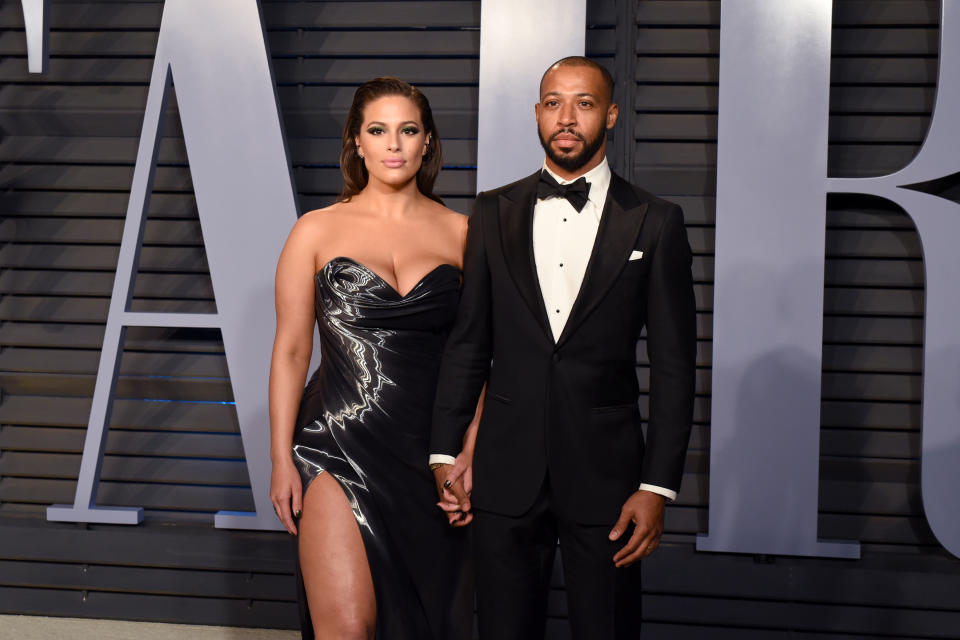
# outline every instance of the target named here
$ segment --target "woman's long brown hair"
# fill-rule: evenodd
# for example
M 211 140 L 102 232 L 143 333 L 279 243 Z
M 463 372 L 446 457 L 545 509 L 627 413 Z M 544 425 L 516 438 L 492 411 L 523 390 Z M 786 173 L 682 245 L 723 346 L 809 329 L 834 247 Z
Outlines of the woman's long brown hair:
M 379 77 L 366 82 L 356 90 L 346 121 L 343 134 L 340 158 L 340 166 L 344 182 L 339 201 L 346 202 L 359 193 L 367 184 L 369 177 L 363 160 L 357 153 L 356 141 L 363 123 L 363 110 L 371 101 L 388 96 L 402 96 L 408 98 L 417 106 L 425 132 L 429 137 L 429 143 L 416 177 L 417 187 L 422 194 L 442 204 L 441 199 L 433 193 L 433 187 L 442 164 L 441 142 L 433 118 L 431 109 L 428 101 L 421 91 L 403 80 L 391 77 Z

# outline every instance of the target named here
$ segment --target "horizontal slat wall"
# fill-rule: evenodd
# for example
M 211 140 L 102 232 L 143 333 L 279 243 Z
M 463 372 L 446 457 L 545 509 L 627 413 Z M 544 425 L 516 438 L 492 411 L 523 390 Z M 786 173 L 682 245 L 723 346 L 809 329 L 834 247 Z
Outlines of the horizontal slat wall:
M 45 76 L 27 75 L 20 3 L 0 4 L 0 449 L 0 611 L 286 627 L 295 623 L 288 539 L 283 535 L 212 530 L 212 511 L 248 508 L 250 499 L 222 348 L 215 331 L 129 329 L 103 473 L 102 501 L 147 507 L 147 523 L 135 529 L 44 523 L 43 506 L 72 499 L 162 6 L 156 1 L 52 2 L 51 65 Z M 907 215 L 882 201 L 831 196 L 827 229 L 820 535 L 862 541 L 864 554 L 858 562 L 697 554 L 692 536 L 706 530 L 719 22 L 718 0 L 595 0 L 588 4 L 587 52 L 616 72 L 618 99 L 624 107 L 610 162 L 638 183 L 683 205 L 694 254 L 699 336 L 696 420 L 681 498 L 668 509 L 666 543 L 645 565 L 644 638 L 960 638 L 959 564 L 936 544 L 921 514 L 918 484 L 923 277 L 919 240 Z M 401 2 L 264 2 L 263 6 L 283 117 L 302 209 L 328 205 L 340 187 L 336 162 L 340 129 L 356 84 L 376 74 L 396 74 L 415 82 L 430 97 L 444 142 L 446 166 L 437 185 L 449 206 L 467 212 L 474 190 L 479 3 L 462 1 Z M 831 175 L 878 175 L 905 165 L 918 148 L 929 120 L 937 66 L 938 2 L 927 0 L 836 0 L 829 159 Z M 136 293 L 136 308 L 165 311 L 214 310 L 176 102 L 170 101 Z M 569 638 L 559 562 L 550 603 L 549 637 Z M 647 388 L 644 345 L 640 344 L 638 375 Z
M 698 314 L 698 399 L 684 484 L 677 502 L 667 509 L 667 534 L 677 574 L 660 573 L 667 559 L 647 562 L 646 638 L 958 638 L 960 563 L 939 546 L 923 516 L 919 484 L 920 420 L 924 283 L 921 244 L 910 218 L 895 205 L 869 197 L 833 196 L 828 197 L 821 433 L 819 537 L 861 541 L 863 556 L 858 562 L 777 558 L 720 557 L 693 552 L 693 535 L 707 531 L 712 298 L 716 177 L 720 1 L 637 0 L 636 78 L 633 177 L 637 182 L 684 207 L 693 252 Z M 835 0 L 828 156 L 830 176 L 881 176 L 907 165 L 926 135 L 935 90 L 939 31 L 939 2 L 920 0 Z M 644 349 L 641 344 L 639 373 L 645 379 Z M 727 561 L 738 565 L 730 574 L 719 568 Z

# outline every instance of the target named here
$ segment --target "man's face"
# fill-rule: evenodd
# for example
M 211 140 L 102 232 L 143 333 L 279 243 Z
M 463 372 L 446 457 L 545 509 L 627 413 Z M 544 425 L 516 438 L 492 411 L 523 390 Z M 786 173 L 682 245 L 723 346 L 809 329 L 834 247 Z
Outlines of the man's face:
M 574 172 L 601 158 L 605 152 L 606 130 L 613 127 L 617 117 L 617 105 L 612 104 L 601 72 L 589 66 L 560 66 L 549 69 L 542 82 L 540 100 L 536 107 L 539 138 L 549 160 L 566 172 Z

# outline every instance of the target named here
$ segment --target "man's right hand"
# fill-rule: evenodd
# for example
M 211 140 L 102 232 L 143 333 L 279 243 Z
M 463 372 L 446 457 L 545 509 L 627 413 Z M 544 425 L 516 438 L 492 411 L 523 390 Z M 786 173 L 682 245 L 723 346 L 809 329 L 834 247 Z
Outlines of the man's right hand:
M 437 490 L 440 501 L 437 505 L 447 513 L 448 519 L 452 526 L 464 526 L 472 521 L 473 515 L 470 511 L 471 507 L 469 493 L 464 486 L 463 476 L 468 467 L 460 468 L 462 465 L 441 464 L 433 470 Z

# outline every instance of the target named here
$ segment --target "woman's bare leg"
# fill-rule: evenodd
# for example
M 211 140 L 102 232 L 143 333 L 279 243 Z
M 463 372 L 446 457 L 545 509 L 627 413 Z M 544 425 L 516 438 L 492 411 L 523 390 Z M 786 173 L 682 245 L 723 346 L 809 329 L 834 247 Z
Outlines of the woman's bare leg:
M 308 604 L 317 640 L 372 640 L 375 634 L 376 618 L 376 603 L 372 579 L 363 541 L 355 518 L 343 490 L 335 478 L 324 472 L 311 482 L 305 496 L 299 528 L 299 556 Z

